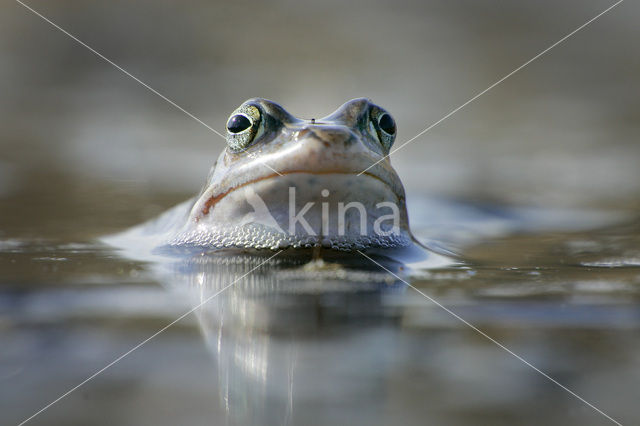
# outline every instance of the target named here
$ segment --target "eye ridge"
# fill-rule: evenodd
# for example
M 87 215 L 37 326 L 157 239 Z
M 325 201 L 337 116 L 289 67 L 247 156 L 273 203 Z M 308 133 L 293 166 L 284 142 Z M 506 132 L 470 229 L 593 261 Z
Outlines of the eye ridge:
M 253 124 L 250 118 L 243 114 L 235 114 L 228 120 L 227 125 L 227 130 L 232 133 L 236 134 L 245 131 L 250 128 Z

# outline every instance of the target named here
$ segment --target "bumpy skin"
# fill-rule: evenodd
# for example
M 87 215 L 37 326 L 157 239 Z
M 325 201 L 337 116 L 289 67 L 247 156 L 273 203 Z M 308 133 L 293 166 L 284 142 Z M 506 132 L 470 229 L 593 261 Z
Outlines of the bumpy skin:
M 229 146 L 222 152 L 211 172 L 206 184 L 190 210 L 186 224 L 170 239 L 170 245 L 191 245 L 218 248 L 228 247 L 271 248 L 322 246 L 346 250 L 380 247 L 399 247 L 411 244 L 403 186 L 387 157 L 361 175 L 357 175 L 387 155 L 395 136 L 380 130 L 378 119 L 387 112 L 364 98 L 351 100 L 327 117 L 317 120 L 305 120 L 294 117 L 277 104 L 264 99 L 254 98 L 245 102 L 234 114 L 240 113 L 252 119 L 252 129 L 245 134 L 228 133 Z M 367 212 L 364 228 L 360 212 L 355 207 L 342 212 L 344 228 L 340 228 L 338 203 L 345 205 L 351 202 L 360 203 Z M 397 221 L 381 221 L 384 233 L 376 232 L 375 220 L 394 212 L 391 207 L 380 207 L 380 203 L 393 203 L 397 208 Z M 309 226 L 297 225 L 290 227 L 291 212 L 300 212 L 307 203 L 312 203 L 303 217 Z M 248 134 L 256 135 L 247 142 Z

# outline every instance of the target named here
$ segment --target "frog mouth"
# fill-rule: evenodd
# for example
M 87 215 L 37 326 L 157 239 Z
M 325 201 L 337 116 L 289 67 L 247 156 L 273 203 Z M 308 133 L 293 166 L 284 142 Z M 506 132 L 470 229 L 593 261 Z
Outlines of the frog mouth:
M 195 217 L 196 221 L 209 214 L 212 209 L 222 200 L 230 194 L 242 188 L 262 182 L 271 179 L 297 174 L 303 174 L 317 176 L 329 176 L 342 175 L 351 177 L 358 176 L 366 176 L 379 182 L 391 190 L 391 191 L 397 198 L 399 203 L 404 205 L 405 199 L 404 191 L 400 191 L 395 187 L 374 173 L 368 172 L 357 173 L 352 171 L 336 170 L 313 171 L 303 170 L 289 170 L 279 173 L 273 173 L 259 177 L 254 179 L 248 180 L 222 191 L 217 194 L 208 196 L 206 199 L 203 198 L 195 204 L 199 212 Z

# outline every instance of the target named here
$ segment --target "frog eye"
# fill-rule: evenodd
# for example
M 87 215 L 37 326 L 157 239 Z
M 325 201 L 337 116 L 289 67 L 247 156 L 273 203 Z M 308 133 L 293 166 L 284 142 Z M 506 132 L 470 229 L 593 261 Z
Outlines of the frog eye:
M 389 113 L 378 107 L 372 108 L 370 116 L 371 124 L 374 129 L 378 139 L 385 149 L 389 150 L 394 142 L 397 130 L 395 121 Z
M 235 152 L 243 151 L 255 140 L 259 130 L 261 121 L 261 114 L 259 109 L 252 105 L 244 105 L 239 108 L 231 115 L 226 124 L 227 132 L 227 142 L 231 150 Z
M 396 131 L 396 127 L 395 122 L 391 116 L 386 112 L 379 117 L 378 122 L 378 127 L 386 134 L 391 136 L 395 135 Z
M 227 123 L 227 130 L 231 133 L 236 134 L 244 131 L 250 128 L 252 124 L 250 118 L 249 118 L 243 114 L 238 114 L 231 116 Z

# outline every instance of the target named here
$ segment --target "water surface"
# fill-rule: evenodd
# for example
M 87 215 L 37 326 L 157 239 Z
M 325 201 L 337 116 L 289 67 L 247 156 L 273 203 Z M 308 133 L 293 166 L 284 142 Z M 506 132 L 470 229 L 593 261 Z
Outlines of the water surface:
M 327 254 L 324 266 L 310 268 L 311 252 L 284 253 L 220 292 L 224 288 L 265 261 L 266 256 L 219 253 L 175 255 L 150 264 L 129 260 L 96 240 L 59 236 L 39 239 L 7 238 L 0 244 L 3 286 L 0 302 L 2 317 L 2 414 L 7 423 L 16 423 L 186 312 L 197 310 L 35 419 L 34 423 L 140 424 L 149 422 L 201 424 L 425 424 L 513 424 L 566 423 L 606 424 L 606 419 L 393 276 L 358 255 Z M 452 311 L 624 424 L 638 417 L 636 400 L 640 366 L 636 355 L 639 348 L 640 230 L 637 220 L 591 230 L 515 231 L 520 227 L 551 226 L 513 209 L 423 200 L 453 214 L 466 239 L 457 239 L 466 263 L 456 266 L 418 271 L 411 280 L 398 263 L 381 257 L 376 260 Z M 576 215 L 586 226 L 603 215 Z M 453 225 L 440 222 L 450 237 L 447 244 L 453 244 Z M 429 220 L 423 220 L 423 238 L 429 237 Z

